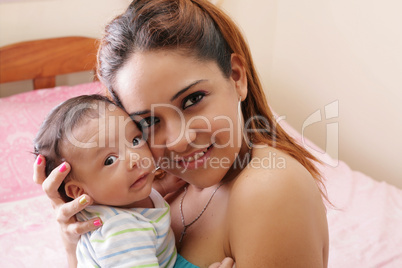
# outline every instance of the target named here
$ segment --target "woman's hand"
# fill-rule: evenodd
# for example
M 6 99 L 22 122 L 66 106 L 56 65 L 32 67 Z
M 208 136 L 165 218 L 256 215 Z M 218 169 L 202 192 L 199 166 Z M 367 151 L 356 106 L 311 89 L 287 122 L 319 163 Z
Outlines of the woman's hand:
M 227 257 L 221 262 L 214 263 L 209 266 L 209 268 L 234 268 L 235 266 L 234 260 L 232 258 L 228 257 Z
M 56 214 L 56 218 L 60 226 L 62 239 L 68 255 L 68 260 L 70 267 L 76 267 L 76 262 L 75 250 L 81 234 L 94 230 L 100 227 L 102 223 L 99 218 L 97 218 L 84 222 L 78 222 L 75 217 L 75 214 L 79 212 L 92 203 L 92 199 L 87 195 L 83 195 L 71 202 L 65 203 L 59 194 L 58 189 L 70 170 L 70 165 L 65 162 L 51 172 L 49 176 L 46 179 L 45 170 L 45 160 L 43 156 L 39 155 L 34 165 L 34 172 L 33 179 L 37 184 L 41 184 L 44 191 L 49 198 Z

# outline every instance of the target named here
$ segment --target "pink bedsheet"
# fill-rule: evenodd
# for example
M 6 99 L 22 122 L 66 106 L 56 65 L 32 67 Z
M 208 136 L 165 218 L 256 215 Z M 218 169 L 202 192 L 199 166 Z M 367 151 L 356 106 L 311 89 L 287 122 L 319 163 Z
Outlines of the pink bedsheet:
M 51 205 L 43 194 L 40 186 L 35 185 L 32 180 L 32 166 L 34 159 L 32 153 L 32 140 L 38 129 L 41 122 L 50 109 L 65 99 L 81 94 L 99 93 L 103 91 L 100 84 L 95 82 L 72 87 L 64 87 L 21 94 L 12 97 L 0 99 L 0 257 L 0 267 L 67 267 L 64 251 L 59 235 L 58 226 L 55 221 Z M 402 190 L 382 182 L 378 182 L 363 174 L 352 170 L 342 161 L 336 167 L 320 166 L 326 180 L 326 185 L 329 197 L 337 209 L 328 208 L 328 219 L 330 238 L 329 267 L 337 268 L 358 267 L 402 267 Z M 296 139 L 300 140 L 300 134 L 285 124 L 284 126 Z M 320 157 L 326 162 L 332 161 L 328 154 Z M 308 145 L 314 148 L 313 143 Z

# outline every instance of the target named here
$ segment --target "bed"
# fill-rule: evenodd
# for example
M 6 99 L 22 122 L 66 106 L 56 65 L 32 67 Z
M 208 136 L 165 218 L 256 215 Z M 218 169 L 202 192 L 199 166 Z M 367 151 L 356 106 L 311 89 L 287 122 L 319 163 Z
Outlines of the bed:
M 50 203 L 40 187 L 32 181 L 34 157 L 32 153 L 32 141 L 42 121 L 51 108 L 63 101 L 76 95 L 105 92 L 99 81 L 71 86 L 55 86 L 55 75 L 94 69 L 96 65 L 96 39 L 80 37 L 67 37 L 21 43 L 0 48 L 0 83 L 29 79 L 33 80 L 35 90 L 0 99 L 0 258 L 1 267 L 67 267 L 65 255 L 58 228 Z M 340 161 L 335 165 L 320 165 L 319 168 L 323 174 L 328 195 L 335 208 L 328 206 L 327 212 L 330 240 L 329 267 L 402 267 L 402 190 L 383 182 L 379 182 L 362 173 L 351 170 L 346 163 Z M 301 135 L 282 120 L 280 124 L 296 139 L 301 141 Z M 318 154 L 319 158 L 326 163 L 334 163 L 330 156 Z M 305 141 L 315 154 L 318 150 L 312 142 Z

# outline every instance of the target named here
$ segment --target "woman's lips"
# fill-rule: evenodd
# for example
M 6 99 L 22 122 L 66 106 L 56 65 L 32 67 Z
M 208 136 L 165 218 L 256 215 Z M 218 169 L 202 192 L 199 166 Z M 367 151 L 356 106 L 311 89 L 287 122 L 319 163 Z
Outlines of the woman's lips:
M 214 145 L 212 144 L 206 148 L 202 150 L 200 150 L 188 155 L 188 156 L 180 157 L 176 157 L 175 156 L 174 161 L 179 162 L 192 162 L 199 159 L 206 154 L 209 149 Z
M 203 165 L 209 157 L 213 148 L 213 144 L 212 144 L 204 150 L 198 151 L 186 157 L 176 158 L 175 157 L 175 161 L 178 165 L 178 166 L 182 167 L 186 169 L 194 169 Z

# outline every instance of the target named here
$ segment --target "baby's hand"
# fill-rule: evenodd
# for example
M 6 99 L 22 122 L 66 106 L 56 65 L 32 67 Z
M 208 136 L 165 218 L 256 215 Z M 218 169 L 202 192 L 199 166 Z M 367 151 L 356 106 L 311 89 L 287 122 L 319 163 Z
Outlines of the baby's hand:
M 163 197 L 170 193 L 172 193 L 178 190 L 186 184 L 186 182 L 179 178 L 171 174 L 164 172 L 164 173 L 156 175 L 153 184 L 153 188 L 157 190 Z
M 214 263 L 209 266 L 209 268 L 233 268 L 235 267 L 235 263 L 233 259 L 229 257 L 227 257 L 221 262 Z

